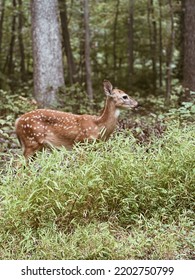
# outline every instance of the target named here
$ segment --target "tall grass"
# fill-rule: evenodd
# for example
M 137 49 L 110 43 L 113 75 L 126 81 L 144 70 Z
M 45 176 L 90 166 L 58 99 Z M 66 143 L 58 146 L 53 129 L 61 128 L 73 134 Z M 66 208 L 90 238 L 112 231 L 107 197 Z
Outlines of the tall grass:
M 0 210 L 0 231 L 3 245 L 7 253 L 2 253 L 2 257 L 7 258 L 95 258 L 103 259 L 114 258 L 183 258 L 191 258 L 193 243 L 192 224 L 195 207 L 195 133 L 194 126 L 180 128 L 173 124 L 167 131 L 161 139 L 154 138 L 148 145 L 139 145 L 132 136 L 125 137 L 121 134 L 105 143 L 97 143 L 78 145 L 70 153 L 64 149 L 40 153 L 35 161 L 26 168 L 15 171 L 10 164 L 2 174 L 0 192 L 1 199 Z M 187 251 L 180 253 L 179 248 L 186 237 Z M 152 250 L 155 244 L 158 249 Z M 160 248 L 158 242 L 163 242 Z M 180 237 L 176 236 L 180 231 Z M 129 244 L 129 250 L 125 244 Z

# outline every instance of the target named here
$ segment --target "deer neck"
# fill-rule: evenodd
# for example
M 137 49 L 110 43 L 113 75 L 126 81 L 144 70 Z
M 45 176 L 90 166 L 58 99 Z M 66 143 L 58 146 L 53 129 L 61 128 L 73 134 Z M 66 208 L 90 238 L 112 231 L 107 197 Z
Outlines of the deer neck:
M 118 118 L 120 113 L 120 110 L 117 108 L 116 107 L 114 102 L 112 98 L 108 97 L 107 97 L 106 101 L 105 106 L 102 113 L 98 119 L 97 118 L 97 123 L 100 128 L 105 128 L 108 134 L 111 134 L 115 128 L 117 123 Z

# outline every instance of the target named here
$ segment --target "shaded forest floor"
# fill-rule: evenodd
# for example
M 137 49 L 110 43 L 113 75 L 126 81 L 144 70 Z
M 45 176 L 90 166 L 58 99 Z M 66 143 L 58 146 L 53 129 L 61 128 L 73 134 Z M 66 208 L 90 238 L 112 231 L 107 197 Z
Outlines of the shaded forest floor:
M 195 148 L 195 130 L 193 110 L 193 105 L 189 103 L 178 108 L 165 112 L 156 109 L 154 105 L 147 107 L 140 107 L 138 111 L 122 114 L 117 130 L 111 139 L 105 143 L 99 143 L 76 145 L 73 151 L 69 152 L 64 149 L 40 153 L 35 161 L 29 167 L 16 169 L 14 166 L 17 161 L 24 163 L 20 148 L 14 134 L 13 125 L 16 116 L 35 107 L 25 99 L 25 106 L 18 104 L 5 109 L 1 122 L 2 127 L 0 133 L 1 148 L 0 179 L 0 259 L 194 259 L 195 245 L 194 217 L 195 203 L 195 172 L 194 168 Z

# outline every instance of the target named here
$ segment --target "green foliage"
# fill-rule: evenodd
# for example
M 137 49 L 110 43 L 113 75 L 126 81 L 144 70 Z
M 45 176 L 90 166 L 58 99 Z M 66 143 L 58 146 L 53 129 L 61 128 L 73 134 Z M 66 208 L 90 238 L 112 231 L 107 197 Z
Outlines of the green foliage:
M 30 91 L 28 87 L 23 91 L 19 90 L 14 94 L 10 94 L 10 92 L 0 90 L 0 96 L 1 100 L 0 107 L 0 116 L 4 115 L 11 116 L 9 115 L 17 116 L 17 115 L 33 109 L 35 106 L 33 108 L 33 103 L 27 98 L 26 97 L 26 92 L 29 91 Z M 31 95 L 27 96 L 32 98 L 32 96 Z
M 170 109 L 168 113 L 167 112 L 167 116 L 173 116 L 179 118 L 181 121 L 186 120 L 191 121 L 189 120 L 194 121 L 195 117 L 195 104 L 192 102 L 182 102 L 182 106 L 178 108 L 176 108 Z
M 193 220 L 185 215 L 180 215 L 177 222 L 173 222 L 168 225 L 155 219 L 147 220 L 139 218 L 135 227 L 133 224 L 131 232 L 110 223 L 105 223 L 96 222 L 83 226 L 77 225 L 73 233 L 67 234 L 55 228 L 46 228 L 38 230 L 35 232 L 30 229 L 25 229 L 21 235 L 14 235 L 9 233 L 0 235 L 1 246 L 0 251 L 0 255 L 1 259 L 88 259 L 141 259 L 194 259 L 194 241 Z
M 66 87 L 66 93 L 60 93 L 59 92 L 60 110 L 67 112 L 71 112 L 77 114 L 75 113 L 82 114 L 89 113 L 93 114 L 94 112 L 90 106 L 88 97 L 87 97 L 84 84 L 83 84 L 76 83 L 71 86 Z M 94 104 L 96 99 L 97 102 L 98 101 L 96 97 L 94 100 Z
M 3 151 L 6 151 L 11 148 L 16 147 L 17 143 L 16 141 L 16 137 L 14 133 L 14 124 L 17 117 L 23 113 L 35 109 L 36 107 L 35 103 L 34 103 L 27 98 L 26 99 L 26 94 L 27 90 L 29 93 L 29 86 L 24 89 L 19 91 L 19 90 L 14 94 L 10 94 L 10 92 L 0 90 L 0 97 L 1 101 L 0 106 L 0 142 L 2 143 L 0 149 L 0 155 L 1 157 Z M 4 157 L 3 160 L 4 162 Z
M 153 259 L 168 258 L 193 258 L 194 231 L 192 223 L 194 212 L 195 180 L 194 159 L 195 155 L 194 130 L 194 125 L 180 129 L 176 123 L 170 124 L 168 130 L 160 140 L 156 138 L 149 144 L 140 146 L 131 135 L 124 138 L 123 134 L 119 135 L 105 143 L 98 143 L 78 145 L 70 153 L 64 149 L 54 150 L 50 154 L 46 151 L 38 155 L 38 158 L 27 167 L 14 170 L 11 163 L 7 165 L 6 172 L 2 171 L 0 182 L 0 194 L 1 198 L 0 209 L 0 232 L 3 249 L 0 253 L 5 258 L 15 258 L 19 257 L 36 259 L 65 258 L 76 259 L 149 258 Z

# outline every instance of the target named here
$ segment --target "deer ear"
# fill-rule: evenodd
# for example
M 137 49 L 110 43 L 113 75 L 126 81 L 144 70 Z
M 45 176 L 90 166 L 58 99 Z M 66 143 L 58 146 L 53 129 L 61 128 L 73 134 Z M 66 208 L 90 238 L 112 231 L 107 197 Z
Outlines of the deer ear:
M 111 83 L 107 80 L 104 80 L 103 83 L 104 91 L 107 96 L 111 96 L 112 94 L 113 87 Z

